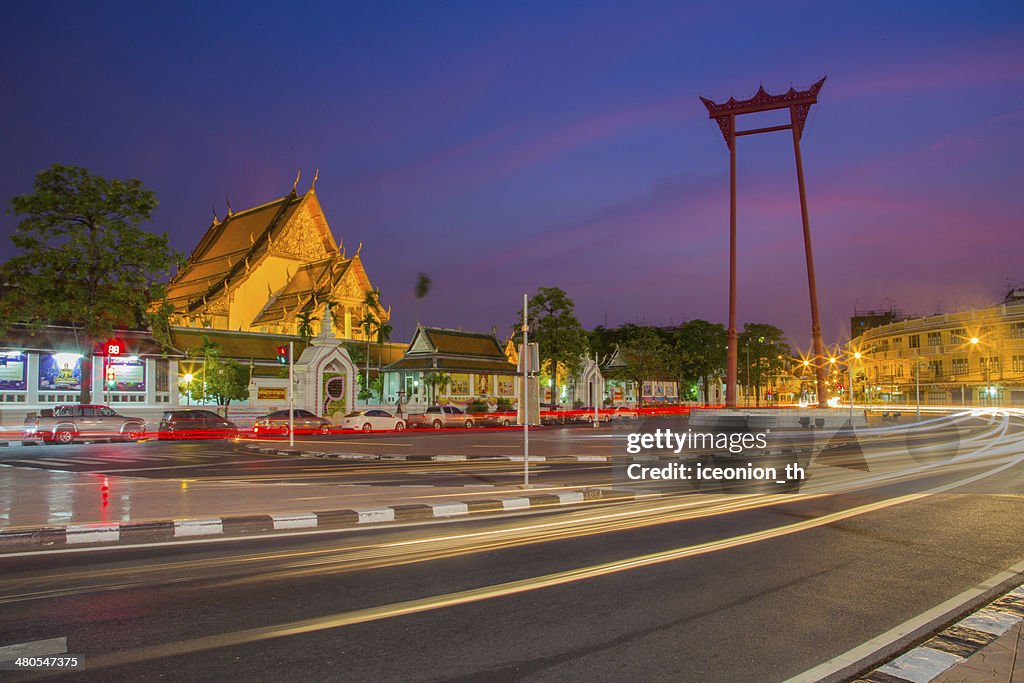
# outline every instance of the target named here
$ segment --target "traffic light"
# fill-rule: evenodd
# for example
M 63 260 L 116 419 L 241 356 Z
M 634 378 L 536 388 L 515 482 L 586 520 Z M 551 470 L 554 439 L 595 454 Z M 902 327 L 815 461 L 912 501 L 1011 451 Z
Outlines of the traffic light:
M 114 389 L 116 386 L 116 376 L 115 371 L 109 370 L 106 374 L 106 381 L 108 389 Z
M 289 360 L 288 353 L 288 346 L 278 346 L 277 349 L 277 359 L 280 364 L 288 364 Z

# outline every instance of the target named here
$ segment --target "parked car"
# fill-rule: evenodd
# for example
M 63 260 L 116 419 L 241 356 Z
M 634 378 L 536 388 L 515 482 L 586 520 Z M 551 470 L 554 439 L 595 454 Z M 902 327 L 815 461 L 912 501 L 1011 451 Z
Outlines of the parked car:
M 195 409 L 166 411 L 162 415 L 158 430 L 158 439 L 221 438 L 229 438 L 237 436 L 238 429 L 236 424 L 209 410 Z
M 403 431 L 406 426 L 406 422 L 387 411 L 379 409 L 372 409 L 351 412 L 345 415 L 340 422 L 341 429 L 361 430 L 365 432 L 376 431 Z
M 317 433 L 325 435 L 330 433 L 333 424 L 329 419 L 318 416 L 308 410 L 296 409 L 294 413 L 293 425 L 295 433 Z M 257 419 L 252 430 L 256 434 L 278 434 L 287 435 L 289 431 L 289 410 L 279 410 Z
M 447 427 L 461 427 L 472 428 L 475 423 L 473 416 L 454 406 L 429 406 L 424 414 L 410 415 L 407 421 L 410 426 L 423 427 L 430 427 L 436 429 Z
M 516 412 L 512 411 L 495 411 L 497 412 L 474 413 L 470 415 L 476 424 L 483 426 L 494 426 L 509 427 L 517 424 L 518 416 Z
M 146 428 L 145 420 L 121 415 L 108 406 L 98 405 L 58 405 L 51 409 L 41 410 L 38 414 L 27 417 L 24 422 L 23 439 L 27 441 L 39 439 L 48 444 L 70 444 L 77 440 L 90 440 L 137 441 L 145 436 Z

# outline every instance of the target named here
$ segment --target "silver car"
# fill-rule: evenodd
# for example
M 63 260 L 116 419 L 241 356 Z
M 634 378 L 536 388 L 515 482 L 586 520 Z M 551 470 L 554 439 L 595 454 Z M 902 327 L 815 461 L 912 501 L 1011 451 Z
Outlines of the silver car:
M 305 433 L 309 434 L 316 433 L 325 435 L 330 433 L 333 424 L 329 419 L 318 416 L 307 410 L 295 409 L 294 414 L 293 426 L 296 434 Z M 279 410 L 257 419 L 253 427 L 253 434 L 266 434 L 287 435 L 289 431 L 289 410 Z
M 100 405 L 60 405 L 50 409 L 41 410 L 39 414 L 29 417 L 25 420 L 23 438 L 27 440 L 40 439 L 45 443 L 71 443 L 77 440 L 97 440 L 102 439 L 132 441 L 137 441 L 145 436 L 145 421 L 140 418 L 122 416 L 109 407 Z

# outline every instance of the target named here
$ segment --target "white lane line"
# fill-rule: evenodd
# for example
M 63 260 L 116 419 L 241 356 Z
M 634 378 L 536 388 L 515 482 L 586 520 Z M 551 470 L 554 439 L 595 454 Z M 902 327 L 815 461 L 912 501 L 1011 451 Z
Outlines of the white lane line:
M 311 514 L 285 514 L 271 515 L 273 522 L 274 530 L 305 528 L 316 528 L 318 523 L 317 515 Z
M 0 662 L 10 662 L 22 657 L 43 657 L 68 653 L 66 636 L 56 638 L 33 641 L 0 647 Z
M 222 534 L 223 530 L 222 520 L 219 517 L 209 519 L 181 520 L 174 520 L 174 537 Z

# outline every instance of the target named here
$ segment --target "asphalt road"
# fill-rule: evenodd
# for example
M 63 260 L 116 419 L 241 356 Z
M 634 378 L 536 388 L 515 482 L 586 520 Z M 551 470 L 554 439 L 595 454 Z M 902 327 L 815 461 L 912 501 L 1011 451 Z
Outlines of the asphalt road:
M 846 467 L 829 467 L 861 484 L 826 494 L 822 483 L 799 496 L 701 495 L 471 521 L 251 539 L 247 541 L 5 557 L 0 593 L 0 644 L 66 637 L 69 651 L 85 656 L 84 680 L 554 680 L 782 681 L 860 644 L 1023 560 L 1020 532 L 1024 509 L 1023 424 L 1008 418 L 959 435 L 945 451 L 928 447 L 899 459 L 899 469 L 848 473 Z

